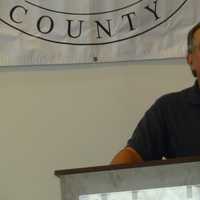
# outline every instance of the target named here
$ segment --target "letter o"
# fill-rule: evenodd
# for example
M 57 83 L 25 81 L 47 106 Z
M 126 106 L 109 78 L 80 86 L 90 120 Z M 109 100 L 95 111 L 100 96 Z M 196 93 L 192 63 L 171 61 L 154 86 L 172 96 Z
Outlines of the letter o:
M 54 23 L 53 19 L 49 16 L 41 16 L 38 21 L 37 24 L 38 31 L 44 34 L 48 34 L 52 31 L 54 27 Z M 43 19 L 48 19 L 50 21 L 50 25 L 49 30 L 43 31 L 45 30 L 41 30 L 41 24 L 42 20 L 45 20 Z

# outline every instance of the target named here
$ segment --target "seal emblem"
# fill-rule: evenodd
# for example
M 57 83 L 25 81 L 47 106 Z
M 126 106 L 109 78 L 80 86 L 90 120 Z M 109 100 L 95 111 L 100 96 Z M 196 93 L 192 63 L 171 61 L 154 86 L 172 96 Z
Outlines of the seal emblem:
M 59 44 L 78 45 L 102 45 L 119 42 L 133 38 L 146 33 L 166 22 L 176 15 L 189 0 L 174 0 L 172 6 L 165 7 L 167 0 L 125 0 L 121 1 L 111 0 L 80 0 L 56 0 L 41 1 L 31 0 L 2 0 L 1 6 L 2 10 L 0 14 L 0 21 L 1 21 L 12 28 L 25 34 L 30 37 L 33 37 L 37 39 Z

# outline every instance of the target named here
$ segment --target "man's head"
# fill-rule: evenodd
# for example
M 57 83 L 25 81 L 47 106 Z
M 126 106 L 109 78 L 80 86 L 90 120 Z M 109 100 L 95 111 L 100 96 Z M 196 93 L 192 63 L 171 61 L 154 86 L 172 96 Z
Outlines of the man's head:
M 200 82 L 200 23 L 199 23 L 193 27 L 188 34 L 188 36 L 187 40 L 188 46 L 187 61 L 188 63 L 191 67 L 192 72 L 194 76 L 198 78 Z

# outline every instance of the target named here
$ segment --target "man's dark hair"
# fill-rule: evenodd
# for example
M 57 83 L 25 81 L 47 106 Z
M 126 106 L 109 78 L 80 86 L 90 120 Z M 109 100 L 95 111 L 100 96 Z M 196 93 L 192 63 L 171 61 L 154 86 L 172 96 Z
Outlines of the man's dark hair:
M 192 54 L 194 50 L 195 46 L 194 45 L 194 35 L 199 28 L 200 30 L 200 23 L 196 24 L 189 32 L 187 38 L 187 48 L 188 48 L 187 50 L 188 54 Z M 196 71 L 194 70 L 192 70 L 192 73 L 194 77 L 198 76 L 196 75 Z

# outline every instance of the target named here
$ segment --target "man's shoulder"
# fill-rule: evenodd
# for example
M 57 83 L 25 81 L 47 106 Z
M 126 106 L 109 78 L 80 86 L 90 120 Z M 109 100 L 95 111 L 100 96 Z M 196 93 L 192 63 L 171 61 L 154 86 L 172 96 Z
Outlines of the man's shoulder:
M 178 91 L 169 93 L 163 95 L 158 99 L 165 101 L 172 100 L 170 101 L 177 100 L 177 98 L 181 98 L 186 95 L 191 91 L 192 87 L 189 87 Z
M 194 87 L 189 87 L 178 91 L 165 94 L 160 97 L 156 100 L 155 104 L 161 106 L 165 106 L 163 107 L 171 105 L 178 106 L 185 102 L 189 93 L 192 91 L 190 90 Z

